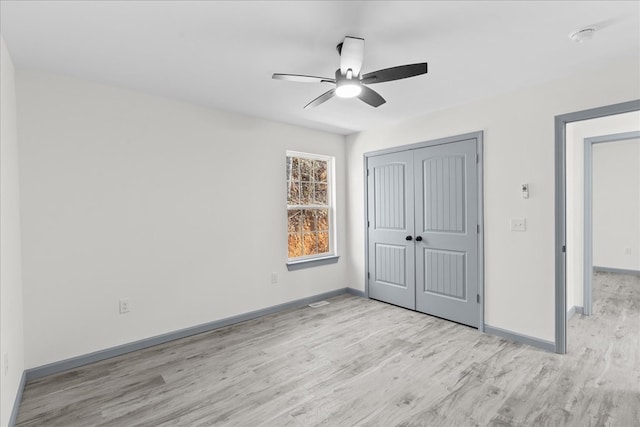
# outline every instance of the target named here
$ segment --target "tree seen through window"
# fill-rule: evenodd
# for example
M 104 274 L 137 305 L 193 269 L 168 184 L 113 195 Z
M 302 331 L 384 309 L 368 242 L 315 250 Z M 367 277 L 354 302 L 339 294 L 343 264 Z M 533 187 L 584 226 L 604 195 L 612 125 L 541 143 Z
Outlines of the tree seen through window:
M 330 253 L 331 249 L 330 240 L 330 225 L 329 180 L 330 168 L 329 161 L 300 155 L 288 155 L 286 171 L 287 175 L 287 208 L 288 230 L 288 258 L 306 257 Z

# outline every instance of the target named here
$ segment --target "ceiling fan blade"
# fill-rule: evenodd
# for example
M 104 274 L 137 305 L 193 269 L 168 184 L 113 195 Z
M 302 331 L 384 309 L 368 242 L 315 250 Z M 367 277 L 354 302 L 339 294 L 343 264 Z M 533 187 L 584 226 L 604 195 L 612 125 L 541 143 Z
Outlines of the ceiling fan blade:
M 364 84 L 371 84 L 384 82 L 407 78 L 427 73 L 427 62 L 393 67 L 372 72 L 363 75 L 360 81 Z
M 335 92 L 335 89 L 331 89 L 330 91 L 326 92 L 315 99 L 309 103 L 304 107 L 306 109 L 315 107 L 325 102 L 333 97 Z
M 302 75 L 292 74 L 288 74 L 274 73 L 272 77 L 273 79 L 277 79 L 297 82 L 308 83 L 335 83 L 335 79 L 322 77 Z
M 362 90 L 358 96 L 359 99 L 368 104 L 374 107 L 378 107 L 386 102 L 384 98 L 375 91 L 365 86 L 362 86 Z
M 364 56 L 364 39 L 347 36 L 344 40 L 340 53 L 341 58 L 340 63 L 340 70 L 342 75 L 346 75 L 348 69 L 352 70 L 354 76 L 359 76 L 362 65 Z

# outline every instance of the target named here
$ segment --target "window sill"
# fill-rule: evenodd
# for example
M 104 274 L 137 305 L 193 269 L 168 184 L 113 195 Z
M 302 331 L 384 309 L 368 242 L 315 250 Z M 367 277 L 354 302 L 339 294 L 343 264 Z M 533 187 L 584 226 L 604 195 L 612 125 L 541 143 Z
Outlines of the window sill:
M 293 261 L 286 262 L 286 264 L 288 271 L 292 271 L 302 269 L 331 264 L 337 263 L 339 259 L 339 256 L 335 255 L 320 258 L 316 258 Z

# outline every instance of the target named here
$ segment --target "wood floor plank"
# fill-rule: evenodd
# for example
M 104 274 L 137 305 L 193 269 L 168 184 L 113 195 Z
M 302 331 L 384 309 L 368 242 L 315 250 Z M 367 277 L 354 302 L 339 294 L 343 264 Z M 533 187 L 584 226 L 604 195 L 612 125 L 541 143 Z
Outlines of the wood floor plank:
M 575 315 L 568 326 L 568 355 L 559 355 L 478 332 L 468 327 L 382 303 L 347 295 L 332 298 L 327 306 L 290 310 L 131 353 L 27 383 L 16 426 L 118 426 L 352 426 L 640 426 L 640 277 L 599 272 L 595 277 L 593 317 Z

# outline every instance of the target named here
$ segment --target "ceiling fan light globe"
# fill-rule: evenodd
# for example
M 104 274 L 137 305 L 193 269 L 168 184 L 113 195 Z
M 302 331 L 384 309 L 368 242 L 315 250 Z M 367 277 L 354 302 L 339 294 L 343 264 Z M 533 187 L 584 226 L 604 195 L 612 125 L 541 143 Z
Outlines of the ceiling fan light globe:
M 362 89 L 359 83 L 353 82 L 345 82 L 338 85 L 335 91 L 336 96 L 343 98 L 351 98 L 356 97 L 360 94 Z

